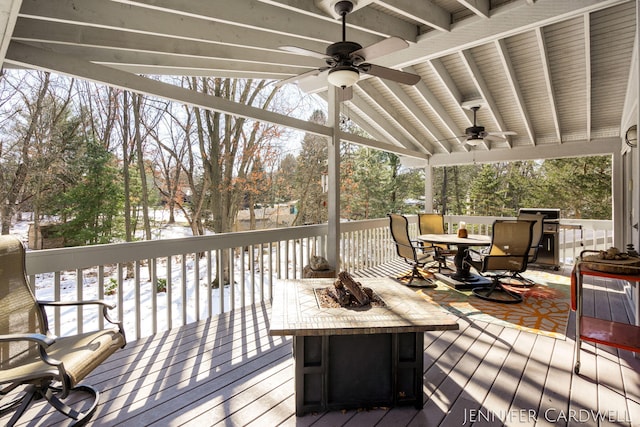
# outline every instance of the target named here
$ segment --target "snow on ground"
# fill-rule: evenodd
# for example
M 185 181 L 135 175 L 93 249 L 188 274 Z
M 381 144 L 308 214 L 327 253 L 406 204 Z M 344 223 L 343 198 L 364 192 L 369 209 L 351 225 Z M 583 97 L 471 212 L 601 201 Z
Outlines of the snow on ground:
M 215 258 L 209 273 L 206 257 L 195 260 L 195 255 L 172 257 L 171 280 L 171 305 L 168 291 L 158 291 L 154 299 L 149 264 L 141 262 L 138 268 L 139 279 L 131 278 L 124 279 L 121 288 L 122 295 L 121 306 L 110 312 L 115 319 L 122 317 L 128 340 L 132 340 L 208 317 L 210 313 L 220 313 L 220 289 L 211 287 L 210 274 L 215 279 Z M 55 275 L 51 273 L 37 275 L 35 283 L 36 299 L 41 300 L 99 300 L 98 268 L 82 270 L 81 287 L 77 287 L 78 279 L 75 271 L 62 272 L 59 279 L 60 285 L 56 293 Z M 235 254 L 235 274 L 233 287 L 226 285 L 223 290 L 225 312 L 230 309 L 232 293 L 235 301 L 235 307 L 251 304 L 252 290 L 257 302 L 261 298 L 258 279 L 255 290 L 251 288 L 248 254 L 243 252 L 245 259 L 241 264 L 239 254 Z M 77 317 L 82 316 L 83 331 L 95 330 L 101 312 L 94 305 L 81 309 L 70 307 L 61 309 L 59 331 L 55 322 L 55 313 L 52 308 L 47 308 L 51 327 L 56 329 L 56 335 L 66 335 L 76 333 Z M 157 226 L 153 230 L 154 240 L 191 237 L 191 230 L 182 218 L 175 218 L 180 222 L 170 225 L 166 224 L 169 212 L 158 210 L 155 217 Z M 118 294 L 109 294 L 109 289 L 118 286 L 118 268 L 114 265 L 104 267 L 104 300 L 118 305 Z M 26 214 L 25 220 L 14 223 L 10 234 L 17 235 L 26 244 L 28 240 L 28 228 L 31 221 Z M 157 259 L 157 277 L 167 283 L 167 258 Z M 210 301 L 207 292 L 210 288 L 212 296 Z M 183 292 L 186 303 L 183 311 Z M 136 324 L 140 324 L 140 330 L 136 330 Z M 139 313 L 135 307 L 140 307 Z M 267 261 L 265 268 L 269 268 Z

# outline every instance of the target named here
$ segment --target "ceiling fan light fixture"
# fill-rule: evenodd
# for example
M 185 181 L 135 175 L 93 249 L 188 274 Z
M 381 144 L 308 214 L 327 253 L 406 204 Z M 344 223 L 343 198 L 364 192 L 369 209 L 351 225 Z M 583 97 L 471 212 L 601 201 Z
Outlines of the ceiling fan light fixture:
M 352 67 L 337 67 L 331 70 L 330 70 L 327 78 L 329 83 L 337 87 L 345 88 L 346 87 L 350 87 L 359 81 L 359 74 L 358 70 Z

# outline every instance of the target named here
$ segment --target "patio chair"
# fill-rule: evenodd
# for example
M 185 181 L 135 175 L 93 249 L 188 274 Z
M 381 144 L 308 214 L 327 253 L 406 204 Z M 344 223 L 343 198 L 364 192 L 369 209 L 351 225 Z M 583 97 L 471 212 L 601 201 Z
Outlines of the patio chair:
M 392 237 L 394 240 L 398 256 L 404 259 L 412 268 L 411 272 L 404 276 L 397 278 L 410 281 L 406 284 L 410 287 L 415 279 L 425 281 L 427 285 L 419 285 L 425 287 L 435 287 L 436 285 L 432 283 L 430 279 L 425 277 L 420 273 L 419 268 L 423 268 L 426 263 L 433 261 L 432 253 L 425 253 L 419 242 L 410 240 L 408 228 L 408 220 L 405 216 L 398 214 L 388 214 L 390 221 L 390 229 Z
M 496 220 L 493 225 L 491 246 L 486 254 L 469 249 L 469 256 L 463 261 L 473 267 L 483 276 L 492 277 L 491 285 L 484 287 L 477 287 L 472 290 L 473 294 L 482 299 L 500 303 L 520 303 L 523 299 L 519 293 L 506 289 L 501 282 L 502 278 L 510 277 L 514 273 L 526 270 L 533 231 L 534 222 L 518 220 Z
M 0 236 L 0 388 L 0 416 L 14 412 L 8 423 L 12 427 L 25 412 L 33 400 L 44 398 L 58 411 L 71 419 L 74 425 L 83 425 L 94 414 L 100 394 L 91 386 L 77 384 L 118 349 L 125 346 L 126 341 L 122 324 L 111 320 L 107 310 L 114 307 L 101 301 L 61 302 L 40 302 L 35 299 L 25 273 L 25 250 L 21 241 L 13 236 Z M 106 320 L 116 326 L 70 336 L 56 337 L 49 330 L 45 306 L 85 305 L 96 304 L 102 306 L 102 312 Z M 89 407 L 81 411 L 69 406 L 62 401 L 75 391 L 90 395 L 90 399 L 75 403 L 74 407 Z
M 532 233 L 532 239 L 527 262 L 528 265 L 536 262 L 539 251 L 540 250 L 543 236 L 544 220 L 545 216 L 541 214 L 519 213 L 517 220 L 532 221 L 534 222 Z M 513 286 L 530 287 L 535 285 L 534 281 L 523 276 L 522 276 L 520 272 L 514 272 L 511 277 L 513 280 L 509 283 Z
M 445 234 L 444 221 L 443 215 L 434 213 L 420 213 L 418 216 L 419 234 Z M 451 270 L 446 263 L 446 256 L 456 256 L 457 250 L 449 248 L 449 245 L 443 244 L 432 244 L 429 248 L 433 250 L 434 254 L 433 256 L 438 266 L 438 272 L 441 272 L 443 268 Z

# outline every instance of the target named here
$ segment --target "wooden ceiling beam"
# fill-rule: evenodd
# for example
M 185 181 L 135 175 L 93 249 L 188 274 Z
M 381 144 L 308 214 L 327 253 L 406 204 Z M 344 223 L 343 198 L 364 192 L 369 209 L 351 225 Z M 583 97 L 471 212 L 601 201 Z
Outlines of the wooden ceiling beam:
M 585 96 L 586 116 L 585 121 L 587 140 L 591 140 L 592 126 L 592 108 L 591 83 L 592 79 L 591 70 L 591 31 L 590 29 L 591 25 L 590 14 L 586 13 L 584 16 L 584 40 L 585 44 L 584 48 L 585 54 L 585 87 L 586 85 Z
M 542 70 L 544 75 L 545 85 L 549 102 L 549 112 L 553 121 L 556 138 L 559 144 L 562 142 L 562 137 L 559 119 L 559 115 L 554 93 L 548 55 L 544 38 L 544 34 L 542 28 L 537 28 L 535 32 L 539 50 L 541 61 L 543 65 Z
M 444 141 L 447 139 L 437 128 L 427 116 L 416 104 L 401 86 L 401 85 L 395 82 L 387 80 L 381 80 L 381 82 L 407 111 L 422 127 L 426 133 L 430 135 L 433 141 L 433 145 L 437 145 L 445 152 L 451 152 L 451 144 Z M 411 90 L 411 86 L 407 89 Z
M 365 7 L 361 9 L 356 10 L 349 14 L 347 21 L 347 31 L 350 35 L 352 30 L 358 30 L 384 37 L 396 36 L 404 39 L 410 42 L 416 42 L 419 32 L 417 26 L 398 18 L 374 9 Z M 333 15 L 329 15 L 324 11 L 316 6 L 312 0 L 258 0 L 261 2 L 291 10 L 330 22 L 339 22 Z M 348 37 L 355 41 L 355 37 Z
M 447 113 L 444 107 L 441 103 L 428 87 L 425 82 L 422 80 L 412 87 L 427 104 L 449 133 L 449 135 L 443 135 L 443 139 L 457 138 L 463 134 L 462 130 L 454 122 L 450 114 Z M 415 73 L 415 70 L 410 66 L 407 71 Z M 461 100 L 456 102 L 459 106 Z
M 376 3 L 391 11 L 408 19 L 433 28 L 437 30 L 446 32 L 450 31 L 452 18 L 450 13 L 444 9 L 430 1 L 426 0 L 419 1 L 411 0 L 375 0 Z
M 69 56 L 18 43 L 11 43 L 7 52 L 6 60 L 16 66 L 54 72 L 95 82 L 147 95 L 157 96 L 169 100 L 195 106 L 212 111 L 218 111 L 263 122 L 270 123 L 322 136 L 330 137 L 333 132 L 332 128 L 259 108 L 246 105 L 222 98 L 196 92 L 170 84 L 136 75 Z
M 359 91 L 367 96 L 370 102 L 374 103 L 379 108 L 384 111 L 387 118 L 385 121 L 394 127 L 395 131 L 402 134 L 411 141 L 413 147 L 423 151 L 428 154 L 432 154 L 432 148 L 425 141 L 424 135 L 421 134 L 409 120 L 387 102 L 378 89 L 373 86 L 370 82 L 363 80 L 358 83 L 357 87 Z
M 507 77 L 507 81 L 516 101 L 515 105 L 519 112 L 528 136 L 531 143 L 535 145 L 536 141 L 529 113 L 527 112 L 525 101 L 517 79 L 513 65 L 509 56 L 508 49 L 504 40 L 499 40 L 495 42 L 496 48 Z
M 10 43 L 10 42 L 18 16 L 22 1 L 23 0 L 9 0 L 0 2 L 0 69 L 2 68 L 5 55 Z
M 506 129 L 503 119 L 499 113 L 499 109 L 473 57 L 470 51 L 464 50 L 459 53 L 459 56 L 463 62 L 481 97 L 484 102 L 484 106 L 493 119 L 496 124 L 498 131 L 505 131 Z M 488 148 L 486 140 L 482 143 Z M 510 148 L 511 146 L 510 141 L 506 141 Z
M 484 18 L 489 18 L 490 14 L 490 0 L 457 0 L 459 3 L 472 11 L 477 15 Z

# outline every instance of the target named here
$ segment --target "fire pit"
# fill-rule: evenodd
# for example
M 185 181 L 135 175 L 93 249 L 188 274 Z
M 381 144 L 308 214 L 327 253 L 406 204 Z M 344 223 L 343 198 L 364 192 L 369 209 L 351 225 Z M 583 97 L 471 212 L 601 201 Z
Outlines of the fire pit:
M 364 286 L 355 280 L 346 272 L 341 272 L 338 279 L 331 285 L 325 288 L 313 288 L 320 308 L 354 308 L 366 309 L 372 307 L 385 307 L 384 301 L 370 288 Z
M 334 285 L 335 279 L 309 279 L 284 281 L 274 292 L 270 322 L 270 335 L 292 335 L 295 369 L 296 415 L 300 416 L 307 412 L 338 409 L 361 408 L 380 406 L 413 405 L 417 408 L 423 408 L 423 367 L 424 331 L 458 329 L 455 316 L 422 299 L 413 291 L 390 278 L 362 279 L 364 287 L 370 288 L 383 304 L 358 307 L 322 307 L 316 292 Z

